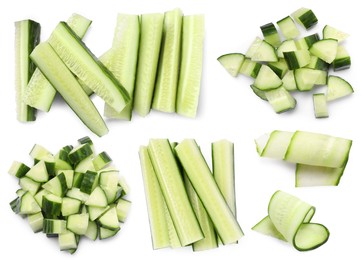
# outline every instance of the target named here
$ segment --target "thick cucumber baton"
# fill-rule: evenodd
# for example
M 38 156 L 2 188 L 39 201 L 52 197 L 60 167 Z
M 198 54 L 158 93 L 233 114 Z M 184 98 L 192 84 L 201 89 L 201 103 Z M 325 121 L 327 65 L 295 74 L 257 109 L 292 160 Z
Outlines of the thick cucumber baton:
M 289 162 L 328 167 L 336 168 L 340 168 L 345 166 L 347 162 L 349 153 L 353 141 L 346 139 L 322 134 L 300 131 L 296 131 L 294 135 L 291 140 L 290 144 L 286 152 L 284 159 Z
M 168 226 L 166 225 L 167 221 L 166 213 L 170 214 L 168 210 L 157 178 L 152 164 L 148 152 L 147 147 L 141 146 L 139 150 L 139 155 L 142 172 L 147 208 L 148 210 L 150 229 L 152 241 L 153 249 L 158 249 L 167 247 L 170 245 L 169 238 Z
M 183 17 L 183 23 L 182 32 L 183 30 L 181 60 L 180 71 L 177 94 L 176 105 L 176 112 L 181 115 L 194 118 L 197 112 L 200 89 L 201 84 L 203 61 L 204 26 L 204 15 L 192 15 Z
M 268 217 L 266 217 L 256 225 L 252 229 L 261 233 L 272 236 L 279 239 L 284 240 L 293 245 L 298 251 L 305 251 L 314 249 L 324 244 L 329 239 L 329 232 L 327 228 L 320 224 L 310 222 L 315 212 L 315 207 L 312 206 L 296 197 L 282 191 L 277 191 L 272 195 L 268 208 Z
M 27 86 L 30 79 L 35 69 L 34 63 L 32 61 L 29 57 L 29 55 L 38 44 L 40 40 L 40 24 L 34 21 L 30 20 L 24 20 L 15 22 L 15 56 L 16 68 L 15 73 L 16 99 L 17 119 L 21 122 L 35 121 L 36 117 L 36 110 L 24 102 L 24 97 L 28 87 Z
M 204 158 L 198 146 L 194 140 L 190 139 L 186 139 L 176 146 L 175 150 L 180 161 L 189 179 L 203 204 L 211 219 L 223 244 L 228 244 L 236 242 L 244 235 L 242 230 L 218 187 Z
M 130 101 L 130 97 L 124 87 L 119 83 L 105 66 L 100 62 L 96 58 L 80 39 L 65 22 L 60 22 L 51 35 L 48 41 L 51 46 L 69 69 L 81 80 L 98 95 L 109 105 L 119 113 Z
M 159 60 L 158 71 L 154 95 L 153 99 L 152 108 L 164 112 L 175 112 L 176 97 L 179 71 L 180 52 L 181 42 L 181 35 L 183 15 L 180 9 L 174 9 L 174 10 L 166 12 L 164 17 L 163 34 L 162 46 Z
M 44 76 L 38 68 L 36 68 L 29 82 L 25 93 L 24 100 L 28 105 L 38 109 L 44 111 L 48 112 L 50 109 L 57 91 L 54 88 Z M 67 23 L 74 32 L 81 38 L 85 35 L 92 21 L 78 14 L 73 14 L 67 21 Z
M 44 75 L 64 99 L 67 103 L 88 128 L 96 134 L 100 136 L 105 135 L 108 131 L 107 127 L 95 106 L 79 84 L 72 73 L 68 69 L 50 45 L 47 42 L 39 44 L 30 55 L 31 58 Z
M 139 52 L 136 79 L 134 102 L 134 108 L 137 113 L 142 116 L 146 116 L 150 111 L 154 90 L 161 44 L 163 27 L 164 14 L 144 14 L 140 16 L 141 30 Z
M 182 177 L 169 142 L 167 139 L 151 139 L 149 143 L 148 150 L 149 155 L 158 180 L 166 203 L 182 246 L 190 244 L 203 238 L 203 234 L 189 201 L 183 182 Z

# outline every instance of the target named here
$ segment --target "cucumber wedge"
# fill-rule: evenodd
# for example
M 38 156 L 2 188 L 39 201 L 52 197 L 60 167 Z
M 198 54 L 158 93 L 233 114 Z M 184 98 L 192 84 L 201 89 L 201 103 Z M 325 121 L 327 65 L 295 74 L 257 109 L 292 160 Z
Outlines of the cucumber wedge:
M 312 250 L 326 243 L 329 237 L 329 230 L 323 225 L 310 222 L 315 212 L 315 208 L 307 203 L 294 196 L 282 191 L 277 191 L 272 196 L 268 208 L 268 216 L 253 227 L 253 230 L 284 240 L 293 245 L 298 251 L 305 251 Z
M 50 109 L 57 91 L 54 88 L 44 76 L 37 67 L 28 84 L 27 90 L 24 97 L 24 101 L 29 105 L 42 111 L 48 112 Z M 90 26 L 92 21 L 78 14 L 73 14 L 67 21 L 67 23 L 72 30 L 82 39 Z
M 139 52 L 136 81 L 134 101 L 134 110 L 141 116 L 146 116 L 150 111 L 154 91 L 161 43 L 162 37 L 164 14 L 144 14 L 140 16 L 141 30 Z
M 26 94 L 28 86 L 28 83 L 32 75 L 35 70 L 35 66 L 33 62 L 29 57 L 29 55 L 38 44 L 40 40 L 40 24 L 34 21 L 30 20 L 24 20 L 15 22 L 15 56 L 16 68 L 15 72 L 16 100 L 17 120 L 21 122 L 35 121 L 36 117 L 36 110 L 23 101 Z
M 349 95 L 353 93 L 354 91 L 351 85 L 346 81 L 340 77 L 331 75 L 328 78 L 327 98 L 327 101 L 332 101 Z
M 176 103 L 176 112 L 180 115 L 193 118 L 196 116 L 198 105 L 199 96 L 201 84 L 203 61 L 204 26 L 204 15 L 192 15 L 183 17 L 183 25 L 182 29 L 183 33 L 182 42 L 182 49 L 180 71 Z
M 166 12 L 164 18 L 162 47 L 161 48 L 161 54 L 158 67 L 158 72 L 154 95 L 153 99 L 152 108 L 159 111 L 171 113 L 175 111 L 177 89 L 179 70 L 181 39 L 181 35 L 183 15 L 180 9 L 174 9 L 174 10 Z
M 245 55 L 244 55 L 240 53 L 228 53 L 230 54 L 225 54 L 217 58 L 217 59 L 226 70 L 231 76 L 236 77 L 240 72 L 241 74 L 240 69 L 245 60 Z M 252 63 L 255 64 L 255 62 Z
M 309 50 L 311 54 L 323 60 L 329 64 L 331 64 L 334 60 L 336 56 L 337 52 L 338 45 L 338 41 L 334 39 L 328 38 L 330 39 L 324 39 L 316 42 L 311 46 Z
M 183 246 L 190 244 L 203 238 L 203 234 L 192 208 L 189 202 L 187 194 L 185 190 L 181 174 L 180 172 L 172 150 L 168 140 L 166 139 L 151 139 L 148 148 L 148 152 L 158 180 L 167 206 L 171 216 L 181 244 Z
M 119 113 L 130 101 L 130 96 L 122 85 L 117 81 L 109 70 L 100 62 L 97 59 L 84 44 L 80 39 L 65 22 L 60 22 L 51 35 L 48 41 L 49 43 L 68 68 L 70 70 L 81 80 L 107 103 Z
M 88 128 L 96 134 L 96 135 L 101 136 L 105 135 L 108 131 L 108 129 L 100 114 L 88 96 L 81 87 L 73 75 L 64 64 L 51 46 L 46 42 L 38 45 L 36 49 L 31 53 L 30 57 L 48 80 L 61 95 L 67 103 Z
M 242 230 L 218 187 L 204 158 L 198 146 L 194 140 L 190 139 L 186 139 L 176 146 L 175 150 L 180 161 L 187 175 L 199 197 L 213 222 L 219 236 L 223 244 L 227 244 L 234 243 L 240 239 L 244 235 Z
M 111 106 L 106 103 L 105 106 L 104 115 L 109 118 L 113 118 L 122 119 L 130 121 L 132 116 L 133 100 L 136 73 L 136 69 L 138 57 L 139 42 L 140 32 L 139 19 L 137 15 L 118 14 L 117 23 L 114 34 L 113 44 L 111 49 L 112 53 L 111 57 L 111 61 L 107 62 L 105 66 L 109 69 L 118 81 L 124 86 L 128 93 L 131 100 L 121 112 L 115 111 Z

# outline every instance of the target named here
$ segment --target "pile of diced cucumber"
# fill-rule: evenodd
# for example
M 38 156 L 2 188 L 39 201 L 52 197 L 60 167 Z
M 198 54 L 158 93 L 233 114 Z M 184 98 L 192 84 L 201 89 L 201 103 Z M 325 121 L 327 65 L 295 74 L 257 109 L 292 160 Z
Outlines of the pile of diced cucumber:
M 231 53 L 220 56 L 218 60 L 231 75 L 235 77 L 240 74 L 253 78 L 254 82 L 250 86 L 254 93 L 263 100 L 268 101 L 276 113 L 281 113 L 295 108 L 296 101 L 291 92 L 298 91 L 311 91 L 316 86 L 327 86 L 325 91 L 319 90 L 313 96 L 315 118 L 329 117 L 328 104 L 332 101 L 354 93 L 352 86 L 344 79 L 336 75 L 329 75 L 330 67 L 335 72 L 342 70 L 349 69 L 351 64 L 351 58 L 344 44 L 347 34 L 331 26 L 327 25 L 323 28 L 322 37 L 317 33 L 312 33 L 304 37 L 300 33 L 299 26 L 309 31 L 317 24 L 318 20 L 313 11 L 307 8 L 301 8 L 277 22 L 278 30 L 272 22 L 260 27 L 264 38 L 256 37 L 245 54 L 239 53 Z
M 204 32 L 204 15 L 190 15 L 184 16 L 180 9 L 175 9 L 164 13 L 159 13 L 136 15 L 118 14 L 112 47 L 98 58 L 91 51 L 85 44 L 82 39 L 91 24 L 90 20 L 78 14 L 72 15 L 67 22 L 60 22 L 47 40 L 39 44 L 40 26 L 37 22 L 30 20 L 19 21 L 15 23 L 16 33 L 16 71 L 17 115 L 19 122 L 35 121 L 36 110 L 49 111 L 57 91 L 86 126 L 98 136 L 105 135 L 108 131 L 107 125 L 90 98 L 94 93 L 105 101 L 104 117 L 131 120 L 133 109 L 141 116 L 146 116 L 153 109 L 170 113 L 175 112 L 186 117 L 195 117 L 197 112 L 202 73 Z
M 174 248 L 187 246 L 191 245 L 194 251 L 205 250 L 215 248 L 220 244 L 227 244 L 236 243 L 244 235 L 236 217 L 236 211 L 234 173 L 234 144 L 226 140 L 217 141 L 212 144 L 213 174 L 206 162 L 198 144 L 192 139 L 186 139 L 180 143 L 171 143 L 166 139 L 150 139 L 148 146 L 141 146 L 139 152 L 140 160 L 143 176 L 153 249 L 158 249 L 168 247 Z
M 120 222 L 123 223 L 126 219 L 131 203 L 126 197 L 129 192 L 129 188 L 123 177 L 119 177 L 119 171 L 112 164 L 112 160 L 105 151 L 95 155 L 93 143 L 89 137 L 80 138 L 77 146 L 68 145 L 63 147 L 54 155 L 41 145 L 35 144 L 30 153 L 34 165 L 30 167 L 23 163 L 14 160 L 8 173 L 18 178 L 20 189 L 16 191 L 17 197 L 9 204 L 15 213 L 27 218 L 29 224 L 34 232 L 43 232 L 49 237 L 57 237 L 60 249 L 72 253 L 77 250 L 80 239 L 84 236 L 92 240 L 109 238 L 117 234 L 120 229 Z

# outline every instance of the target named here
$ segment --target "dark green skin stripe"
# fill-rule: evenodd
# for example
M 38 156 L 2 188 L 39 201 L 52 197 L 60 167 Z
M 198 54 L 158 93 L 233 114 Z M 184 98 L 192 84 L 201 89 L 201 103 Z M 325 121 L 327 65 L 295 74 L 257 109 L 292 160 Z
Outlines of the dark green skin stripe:
M 105 152 L 103 152 L 99 154 L 100 158 L 105 162 L 111 162 L 112 160 L 110 156 Z
M 69 151 L 67 151 L 63 149 L 61 149 L 58 154 L 58 159 L 64 161 L 68 163 L 72 163 L 71 162 L 69 159 L 68 154 L 69 156 Z
M 68 153 L 73 149 L 73 146 L 72 145 L 69 145 L 65 146 L 61 149 Z
M 9 203 L 11 208 L 14 213 L 18 214 L 20 211 L 21 199 L 22 198 L 18 197 Z
M 316 24 L 317 24 L 318 20 L 316 16 L 315 15 L 312 10 L 309 10 L 303 14 L 299 17 L 299 19 L 302 23 L 306 29 L 310 29 L 312 27 Z
M 289 70 L 294 70 L 300 68 L 299 62 L 297 58 L 296 57 L 295 53 L 293 51 L 291 52 L 285 52 L 283 53 L 284 55 L 285 60 L 288 66 Z
M 76 165 L 77 164 L 81 161 L 89 156 L 93 153 L 93 151 L 89 143 L 86 143 L 86 144 L 75 151 L 71 153 L 69 153 L 68 157 L 71 162 Z
M 344 70 L 345 69 L 349 69 L 351 65 L 351 61 L 350 57 L 344 57 L 346 58 L 336 59 L 333 61 L 333 67 L 334 71 Z
M 28 54 L 26 58 L 27 58 L 29 63 L 28 66 L 28 82 L 36 69 L 36 66 L 32 60 L 29 57 L 30 54 L 37 45 L 39 44 L 40 40 L 41 27 L 40 24 L 32 20 L 29 20 L 28 25 L 29 26 L 28 30 L 29 34 L 28 49 Z M 34 107 L 27 106 L 27 115 L 26 120 L 29 121 L 35 121 L 36 119 L 36 115 L 37 111 Z
M 253 78 L 256 78 L 259 72 L 262 65 L 263 64 L 257 63 L 256 64 L 253 70 L 254 71 L 252 71 L 250 76 Z
M 87 144 L 93 145 L 93 142 L 90 137 L 86 136 L 84 137 L 83 137 L 79 139 L 78 140 L 79 144 L 84 144 L 89 143 Z
M 43 195 L 42 205 L 42 209 L 43 213 L 46 218 L 52 218 L 55 216 L 59 216 L 61 212 L 61 203 L 49 200 L 44 196 Z
M 318 58 L 315 64 L 314 69 L 318 70 L 322 70 L 327 71 L 329 68 L 329 64 L 322 60 L 323 59 Z
M 57 177 L 59 180 L 61 185 L 62 193 L 61 197 L 64 197 L 66 193 L 68 188 L 67 189 L 67 184 L 65 176 L 63 172 L 59 174 L 58 173 Z
M 315 42 L 316 42 L 320 40 L 319 34 L 317 33 L 304 37 L 305 42 L 307 45 L 309 49 Z
M 281 79 L 283 75 L 281 74 L 283 74 L 283 70 L 280 68 L 271 64 L 268 64 L 269 67 L 275 72 L 277 76 Z
M 84 177 L 84 173 L 76 172 L 74 176 L 73 182 L 72 186 L 76 188 L 80 188 L 82 182 Z
M 270 23 L 266 24 L 260 27 L 262 32 L 264 36 L 264 37 L 276 34 L 278 33 L 276 28 L 273 23 Z
M 84 176 L 80 187 L 80 191 L 85 192 L 83 193 L 91 194 L 93 185 L 96 180 L 98 174 L 96 173 L 98 172 L 88 171 L 84 174 Z
M 20 167 L 18 168 L 15 176 L 18 178 L 24 177 L 26 174 L 30 169 L 28 166 L 22 163 L 18 166 Z

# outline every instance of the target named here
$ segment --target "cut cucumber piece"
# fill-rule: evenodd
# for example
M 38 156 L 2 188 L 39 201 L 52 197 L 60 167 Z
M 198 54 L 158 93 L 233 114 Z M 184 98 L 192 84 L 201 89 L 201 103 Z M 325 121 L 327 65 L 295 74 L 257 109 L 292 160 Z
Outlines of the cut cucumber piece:
M 95 170 L 98 171 L 108 166 L 112 161 L 111 157 L 104 151 L 99 154 L 92 160 L 94 167 Z
M 295 80 L 294 71 L 290 70 L 288 70 L 284 77 L 282 79 L 282 87 L 289 91 L 293 91 L 297 90 L 296 82 Z
M 281 86 L 282 85 L 282 81 L 281 80 L 276 74 L 273 70 L 266 65 L 262 65 L 255 80 L 253 85 L 257 88 L 264 91 L 266 90 L 270 90 L 275 89 Z
M 277 54 L 279 58 L 284 58 L 284 52 L 290 52 L 297 51 L 298 49 L 295 41 L 293 40 L 286 40 L 281 43 L 281 44 L 277 49 Z
M 347 163 L 352 141 L 347 139 L 321 134 L 301 131 L 296 131 L 292 138 L 284 159 L 289 162 L 296 163 L 336 168 L 341 168 Z
M 47 43 L 41 43 L 30 55 L 32 59 L 45 76 L 53 86 L 62 96 L 67 103 L 88 128 L 96 134 L 101 136 L 107 133 L 108 129 L 98 111 L 92 102 L 79 85 L 77 80 L 60 59 L 51 46 Z
M 183 17 L 183 25 L 182 29 L 183 35 L 181 49 L 182 47 L 180 70 L 177 94 L 176 103 L 176 112 L 180 115 L 193 118 L 196 116 L 198 106 L 199 96 L 201 85 L 203 62 L 204 29 L 204 15 L 191 15 Z
M 234 243 L 240 239 L 244 235 L 233 213 L 226 203 L 222 194 L 219 189 L 203 156 L 198 146 L 194 140 L 190 139 L 186 139 L 176 146 L 175 151 L 187 175 L 210 217 L 223 244 L 227 244 Z
M 107 103 L 119 113 L 130 101 L 130 97 L 124 88 L 102 64 L 95 57 L 79 38 L 65 22 L 60 22 L 51 35 L 48 41 L 49 43 L 68 68 L 81 80 Z
M 296 164 L 295 181 L 295 187 L 301 187 L 324 186 L 338 186 L 338 185 L 346 167 L 339 168 L 335 168 L 316 166 L 307 165 L 301 164 Z
M 56 94 L 56 90 L 49 82 L 44 76 L 38 67 L 34 72 L 28 84 L 27 90 L 25 94 L 24 101 L 29 105 L 43 111 L 48 112 L 50 109 Z M 89 27 L 92 21 L 78 14 L 73 14 L 67 21 L 67 23 L 74 32 L 82 39 Z M 90 94 L 89 92 L 86 94 Z
M 254 78 L 256 78 L 262 65 L 263 64 L 252 61 L 251 60 L 246 58 L 243 62 L 241 67 L 240 68 L 238 73 L 247 76 Z
M 139 44 L 140 30 L 139 19 L 137 15 L 118 14 L 112 47 L 111 49 L 112 55 L 110 56 L 111 60 L 106 66 L 127 91 L 131 100 L 122 111 L 116 111 L 109 105 L 105 103 L 104 115 L 109 118 L 113 118 L 122 119 L 130 121 L 132 116 L 133 100 L 137 65 Z
M 68 216 L 79 213 L 81 208 L 82 202 L 79 200 L 72 198 L 64 197 L 62 200 L 61 211 L 63 217 Z
M 47 218 L 55 218 L 55 217 L 60 215 L 61 211 L 62 203 L 62 198 L 53 194 L 46 194 L 48 195 L 44 195 L 42 201 L 42 211 L 44 212 L 44 216 Z
M 344 41 L 345 39 L 349 37 L 349 34 L 346 33 L 333 27 L 329 25 L 326 25 L 323 29 L 323 39 L 334 39 L 338 41 L 338 43 L 340 43 Z
M 33 197 L 36 194 L 39 189 L 41 184 L 37 182 L 36 182 L 31 179 L 27 177 L 23 177 L 19 179 L 19 186 L 25 191 L 29 191 L 29 192 Z
M 120 229 L 121 228 L 119 228 L 115 230 L 111 230 L 106 228 L 100 227 L 99 230 L 99 236 L 100 240 L 101 240 L 105 239 L 110 238 L 116 235 Z
M 281 43 L 280 37 L 276 28 L 274 24 L 272 23 L 268 23 L 260 27 L 261 30 L 265 41 L 275 47 L 278 47 Z
M 292 13 L 292 17 L 293 17 L 295 21 L 305 28 L 307 30 L 311 29 L 314 26 L 318 23 L 318 20 L 313 11 L 310 9 L 302 7 L 302 8 L 299 9 Z
M 327 228 L 321 224 L 311 223 L 310 222 L 315 212 L 315 207 L 312 206 L 296 197 L 282 191 L 277 191 L 272 196 L 268 208 L 268 216 L 256 225 L 253 229 L 264 234 L 272 236 L 286 241 L 294 246 L 298 251 L 305 251 L 314 249 L 324 244 L 329 239 L 329 232 Z
M 21 122 L 35 121 L 36 117 L 36 110 L 24 102 L 24 97 L 28 87 L 28 83 L 35 69 L 35 65 L 34 64 L 29 57 L 29 55 L 38 44 L 40 40 L 40 24 L 32 20 L 24 20 L 15 22 L 15 64 L 16 62 L 15 76 L 16 80 L 15 81 L 17 120 Z
M 23 215 L 28 215 L 35 214 L 41 211 L 41 209 L 30 192 L 26 192 L 20 197 L 18 197 L 14 202 L 16 202 L 12 205 L 13 201 L 10 205 L 15 213 Z
M 298 51 L 285 52 L 283 53 L 284 57 L 289 69 L 292 70 L 294 70 L 305 66 L 309 64 L 310 60 L 310 54 L 308 50 L 296 50 Z
M 332 101 L 354 93 L 354 91 L 351 85 L 346 81 L 340 77 L 331 75 L 328 78 L 327 98 L 327 101 Z
M 304 67 L 309 68 L 311 68 L 312 69 L 328 71 L 330 65 L 321 59 L 315 56 L 311 55 L 309 64 Z
M 173 152 L 167 139 L 152 139 L 149 141 L 148 152 L 158 180 L 166 203 L 182 246 L 190 244 L 203 238 L 203 234 L 190 204 L 184 187 L 182 178 L 176 161 Z
M 349 69 L 351 65 L 351 59 L 349 54 L 346 49 L 343 45 L 339 45 L 338 47 L 336 56 L 332 64 L 333 66 L 334 71 L 344 70 L 345 69 Z
M 49 177 L 46 166 L 44 161 L 41 160 L 36 164 L 27 172 L 25 176 L 37 182 L 42 183 L 47 182 L 49 179 Z
M 308 68 L 299 68 L 294 71 L 294 76 L 297 88 L 300 91 L 308 91 L 312 90 L 312 89 L 318 80 L 320 76 L 320 71 Z
M 255 85 L 250 85 L 250 86 L 252 90 L 256 95 L 257 96 L 261 99 L 267 101 L 268 101 L 266 97 L 266 91 L 263 91 L 255 87 L 253 86 Z
M 84 173 L 82 181 L 80 187 L 80 191 L 87 194 L 91 194 L 93 190 L 97 187 L 98 183 L 98 174 L 99 173 L 88 170 L 86 173 Z
M 153 100 L 152 108 L 159 111 L 172 113 L 175 112 L 176 97 L 179 71 L 181 36 L 182 23 L 183 15 L 180 9 L 174 9 L 174 10 L 166 12 L 164 18 L 163 33 L 163 37 L 160 57 L 159 61 L 157 78 Z
M 95 221 L 96 220 L 101 216 L 107 211 L 109 210 L 110 206 L 102 207 L 96 207 L 88 206 L 87 209 L 91 221 Z
M 159 56 L 162 37 L 164 14 L 144 14 L 140 16 L 141 30 L 139 52 L 136 79 L 134 102 L 134 108 L 137 113 L 142 116 L 146 116 L 150 111 L 155 86 Z
M 278 60 L 277 53 L 276 55 L 275 49 L 273 46 L 264 40 L 262 40 L 258 47 L 254 52 L 251 57 L 252 62 L 253 61 L 260 62 L 277 62 Z
M 47 234 L 48 235 L 58 235 L 63 233 L 67 231 L 66 226 L 67 224 L 65 220 L 53 219 L 44 219 L 43 224 L 43 233 Z
M 107 198 L 105 193 L 101 187 L 97 186 L 92 192 L 89 197 L 87 201 L 86 200 L 85 205 L 97 207 L 106 207 L 108 204 Z
M 261 38 L 257 37 L 256 37 L 249 47 L 245 55 L 245 57 L 251 59 L 252 57 L 256 52 L 261 44 L 263 40 Z
M 106 228 L 112 230 L 118 230 L 119 228 L 119 224 L 118 220 L 116 207 L 112 206 L 114 207 L 110 207 L 98 220 L 99 225 L 104 228 Z
M 320 40 L 319 34 L 318 33 L 314 33 L 316 34 L 309 35 L 296 41 L 296 45 L 299 50 L 308 50 L 311 46 L 311 45 Z
M 93 151 L 91 147 L 88 143 L 84 143 L 86 144 L 82 144 L 74 148 L 69 152 L 68 157 L 71 163 L 72 163 L 75 165 L 79 164 L 80 162 L 88 157 L 93 154 Z
M 297 27 L 295 23 L 291 17 L 289 16 L 286 17 L 278 21 L 277 24 L 279 27 L 283 36 L 288 40 L 293 39 L 299 36 L 300 34 L 300 32 Z
M 43 223 L 44 219 L 42 212 L 37 212 L 39 213 L 32 214 L 27 216 L 28 222 L 34 233 L 36 233 L 42 231 L 43 227 Z
M 85 234 L 86 237 L 94 241 L 97 239 L 98 235 L 98 228 L 96 223 L 92 221 L 89 221 L 86 233 Z
M 287 73 L 288 69 L 288 67 L 286 61 L 283 59 L 279 59 L 279 61 L 275 62 L 270 62 L 266 65 L 268 66 L 273 70 L 278 77 L 282 79 L 285 74 Z
M 325 118 L 329 117 L 329 114 L 327 104 L 327 98 L 325 94 L 323 93 L 316 93 L 314 94 L 313 95 L 314 113 L 316 118 Z
M 11 166 L 9 170 L 8 171 L 9 174 L 18 178 L 21 178 L 25 176 L 30 169 L 28 166 L 23 163 L 16 161 L 14 161 Z
M 212 143 L 212 154 L 213 172 L 213 176 L 217 185 L 233 214 L 236 218 L 236 208 L 235 185 L 235 178 L 234 155 L 234 144 L 227 140 L 220 140 Z
M 120 198 L 117 203 L 116 208 L 117 213 L 118 221 L 124 223 L 126 219 L 128 214 L 131 207 L 131 202 L 127 200 Z
M 211 249 L 218 247 L 218 241 L 216 233 L 212 222 L 209 216 L 191 183 L 186 174 L 183 174 L 184 179 L 184 183 L 188 196 L 190 202 L 193 208 L 195 214 L 197 218 L 204 236 L 205 237 L 197 241 L 192 244 L 193 251 L 199 251 Z
M 89 219 L 89 214 L 85 213 L 81 213 L 83 214 L 76 214 L 68 216 L 67 221 L 67 229 L 72 232 L 79 235 L 85 235 L 88 227 Z
M 294 97 L 282 86 L 281 87 L 271 90 L 265 91 L 265 94 L 268 101 L 276 113 L 280 113 L 285 112 L 289 110 L 294 109 L 296 105 L 296 101 Z
M 42 185 L 42 188 L 57 196 L 62 197 L 64 197 L 67 192 L 67 182 L 64 173 L 62 172 Z
M 338 45 L 338 41 L 334 39 L 324 39 L 314 43 L 310 48 L 309 50 L 311 54 L 323 60 L 329 64 L 331 64 L 334 60 L 336 56 L 337 52 Z
M 70 231 L 66 231 L 58 236 L 58 243 L 61 251 L 64 251 L 73 249 L 77 249 L 78 245 L 77 239 L 76 238 L 76 234 Z
M 141 146 L 139 150 L 139 155 L 142 172 L 145 194 L 146 201 L 148 212 L 150 229 L 153 249 L 158 249 L 168 247 L 170 246 L 168 226 L 167 225 L 167 213 L 170 217 L 170 214 L 167 208 L 159 183 L 148 153 L 146 146 Z

